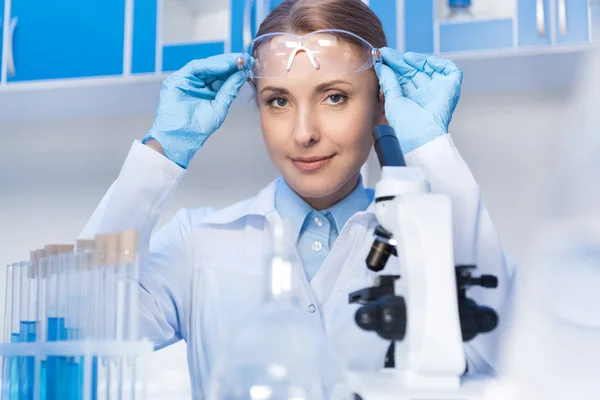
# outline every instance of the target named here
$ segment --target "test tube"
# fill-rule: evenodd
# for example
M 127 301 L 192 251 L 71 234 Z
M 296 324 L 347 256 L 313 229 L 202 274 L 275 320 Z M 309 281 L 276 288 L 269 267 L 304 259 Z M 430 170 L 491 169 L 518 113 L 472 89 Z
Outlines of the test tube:
M 12 319 L 13 288 L 13 267 L 10 263 L 6 268 L 5 293 L 5 302 L 4 325 L 2 343 L 11 343 Z M 1 400 L 10 400 L 10 387 L 11 379 L 12 357 L 4 357 L 2 361 L 2 383 Z
M 76 310 L 74 311 L 76 315 L 74 323 L 76 327 L 73 336 L 75 340 L 85 340 L 88 331 L 87 318 L 89 303 L 90 273 L 90 269 L 92 265 L 92 259 L 94 244 L 94 240 L 77 240 L 76 246 L 77 268 L 76 280 L 79 290 L 75 302 L 77 306 Z M 90 376 L 87 390 L 84 389 L 86 368 L 85 370 L 86 360 L 91 358 L 84 356 L 74 359 L 73 372 L 73 392 L 72 394 L 74 399 L 84 399 L 84 393 L 90 393 L 91 389 L 91 371 L 87 371 Z
M 95 238 L 95 256 L 93 278 L 94 276 L 92 294 L 93 292 L 93 309 L 92 313 L 93 324 L 92 333 L 94 340 L 99 341 L 105 340 L 106 314 L 104 313 L 106 301 L 106 282 L 104 278 L 104 271 L 106 268 L 107 248 L 108 234 L 98 234 Z M 106 365 L 104 361 L 104 357 L 94 357 L 92 371 L 94 379 L 92 381 L 92 400 L 107 398 L 107 383 L 108 381 Z
M 139 274 L 139 257 L 137 251 L 138 239 L 138 235 L 137 231 L 131 230 L 120 232 L 119 265 L 119 279 L 123 282 L 124 292 L 124 299 L 117 301 L 117 308 L 124 310 L 117 322 L 117 326 L 118 340 L 138 341 L 138 306 Z M 122 376 L 123 382 L 122 392 L 124 398 L 137 399 L 144 393 L 139 393 L 136 387 L 136 359 L 132 357 L 125 360 Z
M 111 341 L 117 340 L 116 335 L 116 322 L 118 318 L 117 301 L 117 273 L 119 258 L 119 235 L 115 233 L 111 233 L 107 235 L 106 248 L 106 265 L 104 269 L 105 295 L 105 299 L 104 318 L 106 322 L 104 334 L 104 339 Z M 119 386 L 119 365 L 117 357 L 107 357 L 104 359 L 107 371 L 107 395 L 109 399 L 117 398 Z
M 19 341 L 23 343 L 36 341 L 36 315 L 37 293 L 37 275 L 36 270 L 37 256 L 35 252 L 31 252 L 31 262 L 23 262 L 20 264 L 21 272 L 21 304 L 20 337 Z M 35 356 L 25 356 L 20 359 L 19 369 L 20 383 L 20 400 L 33 400 L 34 388 Z
M 20 328 L 21 312 L 20 308 L 21 302 L 21 277 L 22 271 L 20 263 L 12 263 L 13 274 L 12 279 L 13 295 L 11 317 L 11 343 L 18 343 L 20 340 Z M 12 357 L 11 367 L 10 390 L 9 398 L 12 400 L 18 400 L 19 396 L 19 370 L 18 366 L 20 361 L 20 357 Z
M 64 279 L 66 264 L 65 254 L 72 251 L 75 246 L 69 245 L 50 245 L 45 248 L 48 257 L 46 268 L 47 278 L 46 291 L 47 341 L 53 341 L 64 340 L 66 336 L 63 293 L 59 293 L 67 288 Z M 60 357 L 56 356 L 48 356 L 46 362 L 46 396 L 48 400 L 56 400 L 65 398 L 63 392 L 64 386 L 60 384 L 64 379 L 60 363 Z
M 36 320 L 37 324 L 36 339 L 37 342 L 47 342 L 46 298 L 47 278 L 47 266 L 48 260 L 46 252 L 43 248 L 36 251 L 38 277 L 37 282 L 37 291 Z M 35 384 L 34 393 L 39 393 L 39 400 L 46 400 L 46 383 L 47 361 L 45 356 L 41 355 L 38 363 L 36 363 Z

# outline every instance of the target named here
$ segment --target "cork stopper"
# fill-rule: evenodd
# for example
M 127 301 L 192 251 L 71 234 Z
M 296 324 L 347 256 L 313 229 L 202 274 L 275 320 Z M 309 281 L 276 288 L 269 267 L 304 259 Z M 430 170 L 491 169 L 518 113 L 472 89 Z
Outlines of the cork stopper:
M 30 262 L 28 268 L 27 267 L 28 272 L 28 276 L 31 280 L 38 276 L 38 265 L 39 257 L 37 251 L 30 251 Z
M 43 263 L 42 261 L 46 256 L 46 251 L 43 249 L 39 249 L 35 251 L 37 259 L 37 265 L 36 269 L 39 277 L 41 278 L 45 278 L 46 276 L 46 267 L 42 268 Z
M 132 264 L 136 262 L 136 258 L 138 238 L 138 232 L 134 230 L 126 230 L 119 233 L 120 240 L 119 265 Z
M 54 256 L 58 254 L 58 247 L 59 245 L 52 244 L 44 246 L 44 249 L 46 257 L 50 257 Z
M 87 251 L 94 250 L 94 243 L 95 243 L 93 239 L 80 239 L 76 241 L 76 245 L 77 251 Z
M 119 246 L 120 238 L 118 233 L 111 233 L 107 235 L 106 250 L 106 265 L 110 266 L 114 266 L 118 265 L 119 261 Z
M 106 251 L 107 247 L 108 235 L 106 234 L 99 234 L 95 236 L 95 251 L 94 266 L 98 267 L 102 267 L 106 265 Z
M 60 245 L 58 245 L 57 252 L 57 254 L 63 254 L 71 252 L 75 251 L 74 250 L 74 245 L 62 244 Z

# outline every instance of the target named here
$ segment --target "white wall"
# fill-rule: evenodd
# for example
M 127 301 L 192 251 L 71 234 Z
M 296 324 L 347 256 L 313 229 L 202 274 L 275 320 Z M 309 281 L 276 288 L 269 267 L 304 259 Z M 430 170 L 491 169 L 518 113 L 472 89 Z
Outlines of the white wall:
M 28 251 L 52 242 L 72 242 L 104 192 L 116 175 L 132 141 L 143 136 L 152 123 L 153 114 L 114 119 L 62 120 L 12 124 L 0 127 L 0 265 L 27 257 Z M 553 142 L 561 131 L 566 95 L 558 92 L 494 96 L 486 95 L 463 96 L 451 127 L 457 144 L 483 189 L 486 202 L 508 251 L 518 260 L 525 255 L 529 238 L 540 219 L 543 209 L 540 205 L 546 194 L 549 178 L 547 171 L 553 160 Z M 178 208 L 208 205 L 223 206 L 250 196 L 276 176 L 262 143 L 257 116 L 254 111 L 236 108 L 221 130 L 196 157 L 161 222 L 170 217 Z M 187 375 L 183 358 L 185 350 L 181 343 L 155 354 L 153 377 L 154 382 L 166 382 L 180 377 L 186 385 Z M 2 275 L 0 279 L 0 288 L 4 288 Z

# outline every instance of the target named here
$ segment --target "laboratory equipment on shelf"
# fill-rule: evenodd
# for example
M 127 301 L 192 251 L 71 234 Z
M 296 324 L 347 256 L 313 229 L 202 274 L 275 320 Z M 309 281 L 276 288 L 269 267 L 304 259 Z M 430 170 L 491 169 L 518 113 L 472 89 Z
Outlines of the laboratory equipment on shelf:
M 353 398 L 348 390 L 346 375 L 341 363 L 332 350 L 323 331 L 299 305 L 298 286 L 301 272 L 292 229 L 288 229 L 284 223 L 277 222 L 272 225 L 272 236 L 273 254 L 267 265 L 265 301 L 248 319 L 248 323 L 238 331 L 227 345 L 227 349 L 220 354 L 211 376 L 207 398 L 211 400 L 292 399 L 331 400 L 349 400 Z
M 489 275 L 476 278 L 472 276 L 475 266 L 454 266 L 451 201 L 448 195 L 430 192 L 428 183 L 420 168 L 406 167 L 395 132 L 386 124 L 375 129 L 375 148 L 382 168 L 382 179 L 377 183 L 375 193 L 375 211 L 379 224 L 375 232 L 375 240 L 366 261 L 367 268 L 375 272 L 382 272 L 391 256 L 400 258 L 403 275 L 377 275 L 374 286 L 348 294 L 349 302 L 363 305 L 356 311 L 356 322 L 362 329 L 373 332 L 391 343 L 385 362 L 387 368 L 378 373 L 350 373 L 351 390 L 365 400 L 397 399 L 399 397 L 436 399 L 453 398 L 470 399 L 481 398 L 491 377 L 463 375 L 467 368 L 463 343 L 495 329 L 498 323 L 497 312 L 487 307 L 478 305 L 465 295 L 470 286 L 493 288 L 497 285 L 496 277 Z
M 62 400 L 145 399 L 145 382 L 140 358 L 151 353 L 153 349 L 151 342 L 138 338 L 138 284 L 140 256 L 137 251 L 137 234 L 134 230 L 98 235 L 94 240 L 78 240 L 76 245 L 47 245 L 44 249 L 30 252 L 30 261 L 11 264 L 6 267 L 5 312 L 3 342 L 0 346 L 2 361 L 1 400 Z
M 454 20 L 463 19 L 472 19 L 474 15 L 472 13 L 472 0 L 447 0 L 448 4 L 447 5 L 449 10 L 448 13 L 448 19 Z

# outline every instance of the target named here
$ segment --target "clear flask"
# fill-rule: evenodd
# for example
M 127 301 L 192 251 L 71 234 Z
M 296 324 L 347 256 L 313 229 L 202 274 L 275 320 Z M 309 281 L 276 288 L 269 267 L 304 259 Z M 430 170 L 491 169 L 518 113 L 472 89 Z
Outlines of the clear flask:
M 305 308 L 301 308 L 297 291 L 300 277 L 300 264 L 295 246 L 295 241 L 281 223 L 276 223 L 272 225 L 273 254 L 267 264 L 268 281 L 264 302 L 249 319 L 249 323 L 237 332 L 227 349 L 220 355 L 211 375 L 207 399 L 212 400 L 254 400 L 258 399 L 281 400 L 345 400 L 351 398 L 347 385 L 345 372 L 340 360 L 333 351 L 327 340 L 323 328 L 309 316 Z

